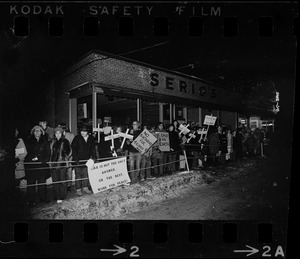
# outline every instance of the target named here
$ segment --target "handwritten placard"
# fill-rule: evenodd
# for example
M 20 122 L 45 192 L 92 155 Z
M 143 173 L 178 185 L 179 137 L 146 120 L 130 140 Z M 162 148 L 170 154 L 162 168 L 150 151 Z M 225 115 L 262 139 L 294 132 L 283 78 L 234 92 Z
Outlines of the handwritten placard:
M 148 151 L 151 146 L 157 141 L 157 138 L 151 133 L 146 129 L 144 129 L 139 135 L 131 144 L 133 146 L 142 154 L 143 154 Z
M 160 151 L 166 152 L 165 151 L 169 152 L 170 150 L 169 133 L 165 132 L 157 132 L 155 133 L 159 143 L 159 147 Z
M 205 118 L 204 122 L 203 123 L 204 125 L 208 125 L 212 126 L 216 124 L 215 123 L 217 118 L 218 117 L 210 115 L 206 115 Z
M 100 192 L 122 185 L 131 181 L 128 174 L 127 167 L 127 160 L 125 156 L 120 158 L 94 164 L 93 168 L 88 168 L 88 174 L 90 183 L 94 194 Z

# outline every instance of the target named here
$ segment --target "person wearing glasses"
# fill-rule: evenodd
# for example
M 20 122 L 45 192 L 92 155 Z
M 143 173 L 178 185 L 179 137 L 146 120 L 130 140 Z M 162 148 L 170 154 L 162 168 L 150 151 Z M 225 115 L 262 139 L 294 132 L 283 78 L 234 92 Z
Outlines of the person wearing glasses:
M 137 182 L 138 182 L 138 177 L 140 173 L 141 165 L 141 160 L 142 156 L 141 154 L 134 146 L 130 145 L 130 143 L 131 141 L 132 143 L 134 139 L 136 139 L 141 132 L 140 127 L 140 122 L 138 121 L 134 121 L 132 125 L 132 129 L 130 130 L 130 134 L 133 135 L 133 139 L 131 140 L 130 140 L 128 148 L 129 154 L 129 171 L 130 169 L 129 175 L 131 179 L 131 183 L 133 184 Z

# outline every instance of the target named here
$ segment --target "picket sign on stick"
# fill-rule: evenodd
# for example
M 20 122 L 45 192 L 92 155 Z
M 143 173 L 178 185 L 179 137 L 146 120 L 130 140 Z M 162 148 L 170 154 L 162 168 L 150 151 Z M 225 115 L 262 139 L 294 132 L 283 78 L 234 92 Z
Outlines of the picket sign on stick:
M 111 135 L 109 135 L 105 137 L 105 141 L 107 141 L 111 140 L 112 146 L 113 148 L 114 146 L 114 141 L 112 141 L 116 138 L 119 138 L 121 136 L 118 134 L 113 134 L 113 130 L 111 130 Z
M 207 130 L 203 128 L 200 133 L 201 136 L 198 142 L 201 143 L 202 138 L 203 140 L 203 135 L 207 136 L 208 131 L 209 127 L 208 126 Z
M 189 125 L 189 123 L 187 126 L 183 126 L 182 123 L 179 128 L 182 128 L 181 132 L 178 134 L 180 135 L 185 131 L 187 132 L 185 133 L 184 134 L 184 135 L 188 133 L 190 130 L 188 129 Z
M 122 132 L 119 133 L 120 137 L 123 137 L 123 140 L 121 145 L 121 149 L 122 149 L 125 143 L 126 139 L 128 139 L 132 140 L 133 138 L 133 136 L 129 134 L 128 135 L 129 129 L 128 130 L 127 128 L 126 133 L 122 133 Z
M 100 128 L 100 123 L 99 125 L 98 123 L 97 128 L 93 128 L 93 132 L 97 132 L 98 134 L 98 143 L 100 143 L 100 132 L 104 132 L 104 129 L 102 128 Z
M 197 132 L 195 130 L 191 135 L 190 133 L 190 137 L 187 141 L 188 144 L 191 139 L 196 137 L 197 136 L 193 133 Z
M 215 125 L 215 120 L 216 122 L 217 117 L 213 116 L 213 114 L 209 115 L 211 116 L 206 115 L 205 118 L 204 123 L 202 124 L 208 125 L 206 134 L 208 133 L 210 125 L 213 125 L 211 126 Z M 201 138 L 202 140 L 202 136 L 201 134 Z
M 117 154 L 115 150 L 113 149 L 115 148 L 114 145 L 114 140 L 115 138 L 119 138 L 121 136 L 118 134 L 113 134 L 113 130 L 111 130 L 111 135 L 105 137 L 105 141 L 107 141 L 111 140 L 112 145 L 111 145 L 110 149 L 111 148 L 112 153 L 114 157 L 117 157 Z
M 100 124 L 98 124 L 96 128 L 93 128 L 93 132 L 97 132 L 98 138 L 98 143 L 100 143 L 100 132 L 103 132 L 103 128 L 100 128 Z

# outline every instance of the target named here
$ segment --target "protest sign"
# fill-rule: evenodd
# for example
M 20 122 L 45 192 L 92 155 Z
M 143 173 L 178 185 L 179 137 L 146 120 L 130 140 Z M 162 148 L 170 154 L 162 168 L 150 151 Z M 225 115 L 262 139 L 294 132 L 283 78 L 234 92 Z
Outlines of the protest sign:
M 125 156 L 120 158 L 94 164 L 93 168 L 88 166 L 88 174 L 90 183 L 94 194 L 103 191 L 113 188 L 117 186 L 122 185 L 131 181 L 128 174 L 127 169 L 127 161 Z
M 139 135 L 131 144 L 133 146 L 142 154 L 143 154 L 148 151 L 148 150 L 157 140 L 157 138 L 151 133 L 146 129 L 144 129 Z
M 159 143 L 159 147 L 160 151 L 165 151 L 169 152 L 170 151 L 169 134 L 170 133 L 164 132 L 157 132 L 155 133 Z
M 185 126 L 182 124 L 181 123 L 179 127 L 180 133 L 178 134 L 184 134 L 185 135 L 190 132 L 190 129 L 188 129 L 189 125 L 189 124 Z
M 205 118 L 204 122 L 203 123 L 204 125 L 208 125 L 212 126 L 216 124 L 215 123 L 217 118 L 218 117 L 210 115 L 206 115 Z

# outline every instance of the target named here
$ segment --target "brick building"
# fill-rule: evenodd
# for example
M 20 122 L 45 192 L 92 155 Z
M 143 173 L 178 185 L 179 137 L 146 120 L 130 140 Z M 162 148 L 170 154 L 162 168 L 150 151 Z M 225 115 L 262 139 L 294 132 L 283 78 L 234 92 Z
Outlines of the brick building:
M 83 121 L 89 121 L 95 128 L 99 118 L 110 117 L 113 125 L 129 125 L 135 120 L 140 120 L 144 125 L 153 124 L 162 121 L 166 124 L 175 119 L 181 122 L 192 121 L 203 122 L 206 114 L 212 114 L 218 117 L 218 124 L 226 125 L 234 130 L 239 124 L 238 112 L 241 107 L 241 103 L 236 93 L 207 81 L 191 76 L 168 70 L 96 50 L 92 50 L 51 82 L 48 89 L 47 98 L 48 107 L 46 116 L 53 126 L 65 121 L 69 125 L 72 132 L 77 133 L 78 125 Z

